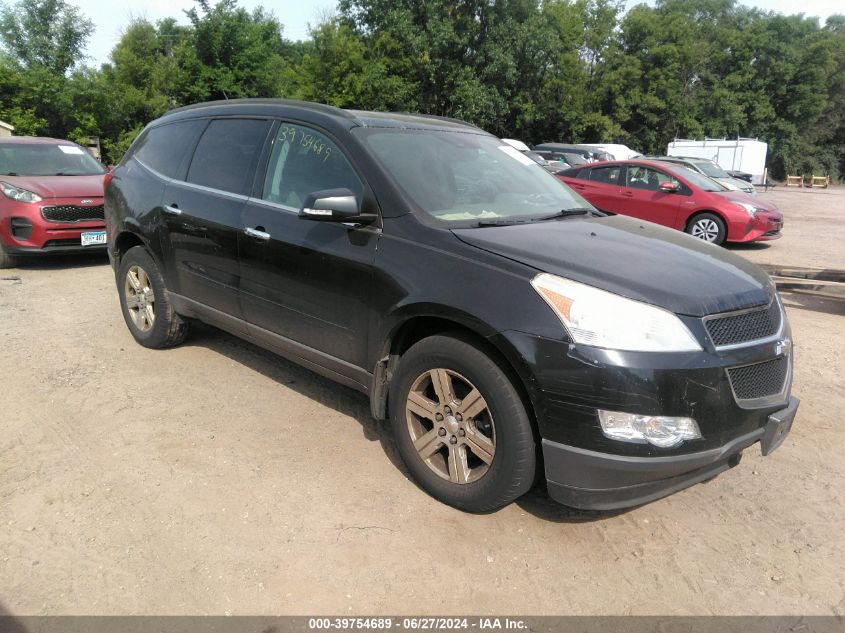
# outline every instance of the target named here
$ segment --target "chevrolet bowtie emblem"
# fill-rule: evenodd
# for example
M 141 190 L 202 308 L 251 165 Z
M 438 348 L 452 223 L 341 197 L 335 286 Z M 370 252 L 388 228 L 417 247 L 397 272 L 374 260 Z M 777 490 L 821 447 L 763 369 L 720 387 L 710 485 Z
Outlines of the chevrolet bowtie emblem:
M 776 349 L 775 351 L 777 356 L 789 354 L 791 352 L 792 344 L 790 339 L 785 338 L 780 340 L 776 344 Z

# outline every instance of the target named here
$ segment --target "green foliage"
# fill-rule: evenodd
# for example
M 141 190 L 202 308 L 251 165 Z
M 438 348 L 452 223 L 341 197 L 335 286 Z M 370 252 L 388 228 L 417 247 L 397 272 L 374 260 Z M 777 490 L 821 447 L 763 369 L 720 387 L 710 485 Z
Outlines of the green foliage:
M 312 29 L 308 40 L 293 43 L 283 38 L 283 25 L 270 11 L 242 9 L 235 0 L 196 0 L 183 26 L 172 17 L 154 24 L 141 18 L 129 22 L 109 61 L 98 69 L 83 66 L 82 50 L 92 31 L 92 23 L 64 0 L 21 0 L 5 7 L 0 0 L 0 118 L 16 126 L 18 134 L 46 134 L 77 139 L 99 134 L 107 162 L 117 162 L 146 123 L 174 107 L 201 101 L 242 97 L 291 97 L 351 108 L 421 112 L 465 119 L 494 133 L 527 141 L 622 142 L 647 153 L 662 153 L 673 137 L 756 136 L 769 142 L 770 171 L 778 178 L 788 173 L 845 174 L 845 16 L 832 16 L 823 27 L 814 19 L 763 12 L 737 4 L 736 0 L 658 0 L 654 6 L 638 5 L 627 11 L 622 0 L 338 0 L 337 13 Z
M 25 67 L 41 66 L 56 74 L 62 74 L 80 62 L 85 43 L 94 30 L 93 23 L 82 15 L 78 8 L 62 0 L 21 0 L 14 5 L 4 6 L 0 12 L 0 40 L 6 49 Z

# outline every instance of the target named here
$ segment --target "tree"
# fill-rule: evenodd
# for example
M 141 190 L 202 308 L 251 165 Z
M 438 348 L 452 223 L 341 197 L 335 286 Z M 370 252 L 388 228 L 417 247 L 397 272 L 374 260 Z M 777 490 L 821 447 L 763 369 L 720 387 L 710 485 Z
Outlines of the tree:
M 62 75 L 82 60 L 85 44 L 94 30 L 93 22 L 85 17 L 79 9 L 62 0 L 20 0 L 15 5 L 3 7 L 0 11 L 0 41 L 9 53 L 24 67 L 42 66 L 51 73 Z

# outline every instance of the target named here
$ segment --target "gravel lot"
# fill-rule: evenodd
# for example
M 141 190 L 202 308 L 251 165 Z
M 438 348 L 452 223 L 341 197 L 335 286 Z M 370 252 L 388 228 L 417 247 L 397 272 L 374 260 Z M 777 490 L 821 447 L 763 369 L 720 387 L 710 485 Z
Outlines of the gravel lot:
M 18 614 L 486 614 L 845 614 L 845 498 L 845 465 L 843 304 L 794 295 L 785 296 L 794 332 L 797 361 L 794 391 L 803 401 L 790 439 L 768 459 L 752 447 L 738 467 L 709 482 L 631 511 L 609 514 L 577 512 L 555 505 L 541 491 L 486 517 L 463 514 L 433 501 L 407 478 L 384 425 L 371 420 L 365 398 L 213 328 L 199 327 L 181 348 L 156 353 L 134 344 L 121 318 L 111 270 L 101 258 L 45 261 L 1 273 L 0 295 L 0 610 Z M 845 191 L 778 190 L 764 195 L 786 212 L 785 237 L 777 242 L 733 249 L 755 262 L 845 268 Z

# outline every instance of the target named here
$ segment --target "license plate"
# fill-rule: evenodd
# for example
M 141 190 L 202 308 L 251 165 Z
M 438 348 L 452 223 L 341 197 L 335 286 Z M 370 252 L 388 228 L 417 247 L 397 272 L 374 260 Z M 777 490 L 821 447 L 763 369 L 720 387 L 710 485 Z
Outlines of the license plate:
M 85 232 L 81 233 L 81 246 L 101 245 L 105 245 L 107 241 L 106 231 L 98 231 L 96 232 Z
M 761 440 L 761 451 L 764 456 L 768 455 L 780 446 L 783 442 L 791 429 L 797 410 L 799 402 L 798 399 L 793 397 L 786 408 L 771 414 L 766 425 L 764 434 Z

